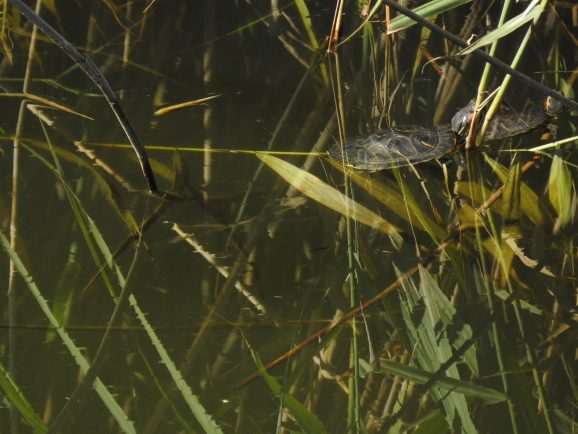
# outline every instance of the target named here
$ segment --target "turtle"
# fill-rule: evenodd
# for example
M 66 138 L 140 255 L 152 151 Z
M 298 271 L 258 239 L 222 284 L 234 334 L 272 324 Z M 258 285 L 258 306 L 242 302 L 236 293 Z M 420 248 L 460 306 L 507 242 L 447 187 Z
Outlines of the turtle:
M 558 101 L 548 96 L 544 101 L 543 107 L 536 104 L 529 104 L 523 110 L 519 111 L 514 110 L 506 104 L 502 104 L 496 114 L 493 120 L 489 122 L 484 138 L 487 141 L 501 140 L 527 133 L 539 127 L 547 125 L 551 119 L 562 111 L 563 105 Z M 458 134 L 465 135 L 470 127 L 474 112 L 475 106 L 475 99 L 472 99 L 469 103 L 457 112 L 453 117 L 451 121 L 451 128 Z
M 411 125 L 379 130 L 369 135 L 348 139 L 342 148 L 338 142 L 327 151 L 330 157 L 356 169 L 374 171 L 424 162 L 444 157 L 459 149 L 463 145 L 472 120 L 476 101 L 472 100 L 454 115 L 450 124 L 434 127 Z M 518 112 L 504 105 L 489 124 L 485 137 L 487 141 L 499 140 L 530 132 L 536 128 L 544 125 L 554 116 L 561 111 L 562 105 L 548 96 L 543 108 L 535 105 L 528 106 L 525 110 Z
M 356 169 L 375 171 L 437 159 L 449 154 L 456 148 L 458 136 L 448 125 L 432 127 L 409 125 L 379 130 L 369 135 L 350 139 L 345 142 L 342 150 L 340 145 L 336 144 L 330 148 L 328 152 L 330 157 L 343 162 Z

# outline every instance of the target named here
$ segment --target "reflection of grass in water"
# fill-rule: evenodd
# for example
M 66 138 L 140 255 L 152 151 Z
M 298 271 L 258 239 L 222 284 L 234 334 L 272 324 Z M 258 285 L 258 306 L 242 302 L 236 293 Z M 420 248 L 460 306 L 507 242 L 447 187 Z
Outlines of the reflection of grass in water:
M 344 432 L 348 422 L 354 431 L 412 427 L 446 432 L 452 421 L 456 432 L 492 431 L 509 432 L 552 432 L 551 419 L 564 424 L 574 386 L 572 372 L 554 368 L 571 365 L 573 344 L 569 335 L 573 270 L 573 173 L 559 156 L 550 166 L 518 165 L 486 158 L 487 165 L 470 164 L 464 178 L 455 182 L 452 168 L 406 167 L 387 175 L 366 176 L 342 167 L 326 167 L 322 177 L 311 167 L 323 153 L 323 144 L 333 133 L 332 120 L 327 122 L 326 133 L 312 152 L 298 148 L 322 128 L 328 108 L 323 83 L 332 78 L 341 131 L 346 133 L 344 115 L 357 111 L 358 119 L 379 121 L 403 116 L 403 111 L 424 114 L 425 98 L 418 78 L 436 79 L 423 70 L 425 55 L 446 79 L 440 83 L 436 108 L 459 106 L 454 97 L 460 78 L 437 58 L 445 49 L 424 30 L 419 47 L 401 39 L 382 44 L 370 23 L 343 48 L 361 48 L 347 59 L 345 72 L 337 63 L 324 62 L 326 76 L 313 67 L 309 73 L 318 88 L 301 81 L 272 143 L 296 144 L 281 161 L 270 154 L 252 152 L 283 173 L 293 188 L 283 186 L 255 205 L 253 195 L 245 195 L 234 237 L 230 217 L 213 207 L 209 187 L 204 199 L 168 205 L 143 229 L 149 197 L 126 193 L 132 189 L 119 168 L 124 158 L 112 158 L 95 147 L 89 161 L 64 144 L 53 149 L 50 163 L 49 130 L 44 141 L 23 141 L 25 150 L 39 159 L 64 189 L 74 221 L 92 255 L 93 264 L 85 259 L 79 242 L 75 266 L 103 279 L 114 301 L 126 284 L 120 260 L 99 217 L 89 218 L 92 200 L 89 185 L 107 198 L 100 205 L 133 240 L 142 232 L 162 232 L 162 220 L 183 219 L 163 233 L 168 248 L 159 255 L 159 239 L 145 240 L 161 272 L 178 251 L 192 252 L 189 261 L 206 261 L 219 277 L 194 277 L 194 287 L 205 283 L 201 325 L 189 347 L 170 352 L 173 337 L 154 324 L 187 314 L 186 309 L 146 314 L 145 294 L 126 298 L 133 310 L 124 312 L 122 324 L 147 330 L 146 340 L 129 337 L 124 357 L 136 354 L 139 362 L 130 366 L 136 385 L 126 394 L 104 368 L 98 392 L 123 431 L 132 431 L 132 421 L 154 433 L 173 423 L 186 432 L 200 428 L 210 433 L 236 425 L 238 432 L 271 432 L 275 424 L 308 431 Z M 69 300 L 57 319 L 33 281 L 42 287 L 42 276 L 31 276 L 36 264 L 20 260 L 20 252 L 1 241 L 31 290 L 72 357 L 87 362 L 90 351 L 79 350 L 81 338 L 65 340 L 61 323 L 80 309 L 92 310 L 72 289 L 88 286 L 69 261 L 68 281 L 59 283 L 61 300 Z M 308 4 L 298 2 L 287 28 L 275 27 L 280 45 L 295 60 L 311 68 L 313 42 L 322 39 L 315 14 L 306 14 Z M 269 315 L 262 321 L 279 325 L 270 331 L 243 326 L 247 346 L 239 347 L 239 332 L 212 327 L 218 319 L 245 324 L 249 314 L 238 308 L 238 297 Z M 41 411 L 26 402 L 26 378 L 16 377 L 14 385 L 2 382 L 3 389 L 32 427 L 42 433 Z M 290 354 L 282 368 L 266 378 L 266 386 L 256 383 L 239 390 L 232 390 L 245 376 L 302 342 L 315 346 Z M 171 166 L 155 160 L 151 162 L 162 180 L 187 190 L 185 149 L 179 149 Z M 303 139 L 285 139 L 284 132 L 303 94 L 320 93 L 301 131 Z M 280 235 L 294 224 L 314 232 L 324 232 L 321 244 L 311 243 L 306 230 L 290 235 L 297 249 Z M 331 222 L 338 213 L 350 219 L 347 246 Z M 84 187 L 76 191 L 57 161 L 75 167 Z M 350 199 L 335 190 L 341 181 L 322 181 L 343 174 L 349 185 Z M 279 399 L 279 407 L 261 407 L 260 395 Z M 303 153 L 311 157 L 305 170 L 290 162 Z M 295 200 L 302 193 L 332 211 Z M 284 319 L 302 318 L 302 328 L 284 327 Z M 318 322 L 330 319 L 349 327 L 323 328 Z M 67 367 L 54 365 L 52 376 L 65 378 Z M 202 217 L 196 220 L 168 213 L 167 208 Z M 413 88 L 401 87 L 408 64 Z M 541 170 L 545 180 L 531 179 L 528 174 Z M 416 50 L 414 62 L 406 62 L 409 47 Z M 273 28 L 276 20 L 251 17 Z M 167 292 L 186 284 L 172 279 Z M 389 239 L 356 223 L 379 228 Z M 281 207 L 278 203 L 282 191 L 288 194 Z M 374 77 L 372 92 L 363 87 Z M 255 173 L 254 180 L 272 175 Z M 74 237 L 64 242 L 72 250 Z M 537 361 L 548 360 L 543 370 Z M 276 290 L 289 284 L 291 291 Z M 208 154 L 221 150 L 202 148 Z M 296 215 L 303 223 L 290 221 Z

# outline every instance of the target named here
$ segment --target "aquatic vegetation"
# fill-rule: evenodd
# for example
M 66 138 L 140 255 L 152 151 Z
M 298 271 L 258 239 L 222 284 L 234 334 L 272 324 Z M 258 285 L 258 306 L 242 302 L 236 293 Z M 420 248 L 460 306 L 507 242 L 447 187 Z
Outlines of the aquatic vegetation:
M 326 3 L 297 0 L 281 2 L 210 2 L 38 2 L 34 11 L 79 54 L 69 56 L 19 14 L 19 1 L 5 2 L 1 39 L 4 53 L 0 156 L 0 238 L 5 295 L 0 384 L 5 399 L 0 431 L 65 432 L 182 432 L 447 432 L 554 433 L 575 431 L 576 186 L 575 84 L 577 63 L 571 3 L 448 2 L 435 1 L 413 10 L 442 28 L 418 26 L 399 15 L 391 1 Z M 474 96 L 474 110 L 493 88 L 497 90 L 472 125 L 454 161 L 437 160 L 367 173 L 328 157 L 328 148 L 404 124 L 429 132 L 450 120 Z M 548 94 L 568 103 L 557 116 L 516 117 Z M 82 71 L 87 57 L 111 88 L 93 84 Z M 496 140 L 494 119 L 503 119 L 509 131 Z M 494 57 L 517 71 L 510 79 L 499 61 L 489 65 L 484 55 Z M 127 127 L 107 103 L 120 107 L 132 131 L 126 140 Z M 514 125 L 518 119 L 538 122 L 530 128 Z M 460 36 L 450 41 L 441 30 Z

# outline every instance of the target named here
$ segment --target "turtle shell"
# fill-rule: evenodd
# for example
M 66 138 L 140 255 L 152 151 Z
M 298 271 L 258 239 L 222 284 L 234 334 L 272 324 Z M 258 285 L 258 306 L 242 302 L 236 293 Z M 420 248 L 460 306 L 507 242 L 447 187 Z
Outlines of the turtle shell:
M 331 158 L 344 162 L 348 166 L 358 169 L 374 171 L 428 161 L 442 157 L 452 152 L 455 148 L 456 136 L 449 126 L 430 127 L 416 126 L 402 126 L 394 128 L 380 130 L 368 136 L 353 138 L 346 141 L 342 149 L 340 145 L 336 144 L 328 150 Z
M 554 99 L 547 97 L 544 103 L 544 107 L 534 104 L 530 104 L 520 111 L 514 110 L 505 104 L 501 105 L 493 119 L 489 123 L 485 136 L 485 140 L 490 141 L 508 138 L 527 133 L 541 126 L 546 125 L 547 121 L 561 111 L 562 105 Z M 452 129 L 462 136 L 466 134 L 472 119 L 475 106 L 475 99 L 472 99 L 468 104 L 457 112 L 452 119 L 451 123 Z
M 516 111 L 505 105 L 502 105 L 494 118 L 489 123 L 485 136 L 487 140 L 499 140 L 515 136 L 529 132 L 540 126 L 545 124 L 548 117 L 543 108 L 535 105 L 531 105 L 520 111 Z

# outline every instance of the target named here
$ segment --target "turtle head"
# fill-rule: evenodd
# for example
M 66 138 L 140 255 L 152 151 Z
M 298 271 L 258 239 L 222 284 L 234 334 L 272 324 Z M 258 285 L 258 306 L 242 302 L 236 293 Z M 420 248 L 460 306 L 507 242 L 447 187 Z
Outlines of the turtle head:
M 547 116 L 552 117 L 557 115 L 563 111 L 564 110 L 564 106 L 559 100 L 555 99 L 550 96 L 548 96 L 544 101 L 544 112 Z
M 451 127 L 454 132 L 461 138 L 465 138 L 468 133 L 472 123 L 474 115 L 475 103 L 475 99 L 472 99 L 469 103 L 457 112 L 452 118 L 451 123 Z

